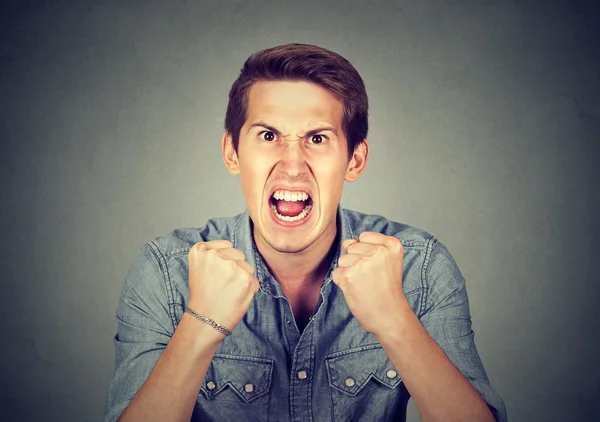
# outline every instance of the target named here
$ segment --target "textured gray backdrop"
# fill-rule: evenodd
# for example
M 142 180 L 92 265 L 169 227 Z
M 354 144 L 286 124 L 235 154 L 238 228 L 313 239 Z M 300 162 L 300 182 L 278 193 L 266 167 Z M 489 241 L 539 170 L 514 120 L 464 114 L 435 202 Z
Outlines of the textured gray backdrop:
M 477 345 L 494 387 L 506 400 L 510 421 L 588 421 L 600 418 L 599 261 L 600 56 L 597 8 L 581 2 L 555 1 L 268 1 L 146 1 L 20 1 L 0 5 L 1 273 L 0 419 L 26 421 L 99 421 L 112 372 L 116 306 L 126 270 L 144 242 L 182 226 L 202 226 L 209 217 L 235 215 L 245 207 L 238 179 L 227 174 L 220 157 L 220 141 L 228 91 L 246 57 L 256 50 L 287 42 L 314 43 L 337 51 L 352 61 L 364 78 L 371 99 L 370 162 L 362 179 L 346 188 L 342 205 L 414 225 L 433 233 L 450 248 L 467 280 Z M 413 404 L 410 421 L 419 420 Z

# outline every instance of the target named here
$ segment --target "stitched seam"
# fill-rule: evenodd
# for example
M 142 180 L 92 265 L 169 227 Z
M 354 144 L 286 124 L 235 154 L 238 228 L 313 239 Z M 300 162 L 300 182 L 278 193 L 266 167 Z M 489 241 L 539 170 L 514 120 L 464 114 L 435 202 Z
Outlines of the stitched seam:
M 421 284 L 423 291 L 419 304 L 418 317 L 421 318 L 424 312 L 426 302 L 428 298 L 429 288 L 427 281 L 427 274 L 432 253 L 433 249 L 437 240 L 435 237 L 431 236 L 428 240 L 426 246 L 425 254 L 421 270 Z
M 167 262 L 154 241 L 147 242 L 147 244 L 150 250 L 153 254 L 157 260 L 161 269 L 163 276 L 167 297 L 169 313 L 174 330 L 176 329 L 177 323 L 173 309 L 170 305 L 174 303 L 174 296 L 173 291 L 172 284 L 168 270 L 167 266 Z
M 236 220 L 233 230 L 232 236 L 233 242 L 235 245 L 237 242 L 237 234 L 238 228 L 240 224 L 242 217 L 240 216 L 244 214 L 241 214 Z
M 310 319 L 308 323 L 313 325 L 310 327 L 311 333 L 310 350 L 311 374 L 315 373 L 316 370 L 315 365 L 315 346 L 314 342 L 315 332 L 315 325 L 314 320 Z M 308 411 L 309 421 L 312 422 L 313 420 L 312 401 L 313 393 L 312 395 L 313 387 L 313 383 L 315 379 L 314 375 L 311 377 L 311 381 L 308 386 L 308 394 L 309 398 L 308 403 Z
M 408 292 L 404 293 L 405 298 L 406 297 L 411 296 L 415 294 L 421 293 L 424 290 L 423 287 L 418 287 Z
M 261 267 L 258 260 L 257 255 L 252 245 L 252 239 L 251 241 L 251 252 L 254 260 L 255 268 L 255 276 L 259 282 L 259 289 L 265 293 L 273 296 L 268 290 L 263 282 L 263 280 L 265 277 Z M 243 216 L 245 214 L 241 214 L 236 218 L 233 230 L 232 237 L 233 244 L 239 247 L 243 246 L 238 244 L 238 235 L 239 226 L 242 224 Z M 249 235 L 252 236 L 252 233 Z
M 180 323 L 180 319 L 177 315 L 177 309 L 183 313 L 184 309 L 184 305 L 175 301 L 175 296 L 174 291 L 171 292 L 172 296 L 169 300 L 169 308 L 173 318 L 175 327 Z M 163 254 L 166 264 L 167 269 L 170 262 L 173 258 L 174 259 L 189 255 L 190 248 L 185 249 L 180 249 L 173 252 L 167 255 Z M 170 275 L 167 270 L 169 281 L 170 288 L 173 289 L 175 288 L 171 286 L 174 284 L 171 282 Z
M 217 353 L 213 355 L 215 358 L 219 358 L 238 361 L 246 361 L 258 363 L 270 364 L 271 365 L 275 363 L 273 359 L 259 357 L 249 356 L 242 356 L 227 354 Z
M 406 240 L 402 241 L 403 248 L 422 248 L 426 246 L 426 243 L 419 242 L 411 240 Z M 397 235 L 402 233 L 398 233 L 394 236 L 399 236 Z M 401 240 L 400 237 L 399 240 Z
M 344 222 L 345 222 L 351 235 L 351 239 L 356 239 L 356 237 L 351 225 L 348 224 L 349 219 L 347 215 L 346 215 L 347 213 L 345 209 L 342 209 L 342 217 L 344 218 Z
M 165 256 L 164 254 L 165 262 L 167 263 L 174 258 L 178 258 L 182 256 L 186 256 L 188 255 L 191 248 L 186 248 L 188 249 L 180 250 L 178 251 Z
M 255 268 L 255 276 L 259 282 L 259 289 L 266 294 L 272 297 L 276 297 L 272 292 L 271 286 L 269 286 L 262 280 L 266 279 L 262 266 L 260 264 L 261 259 L 257 256 L 258 252 L 253 246 L 253 241 L 251 238 L 250 245 L 252 256 L 254 260 Z M 237 234 L 239 225 L 242 224 L 242 213 L 237 219 L 234 227 L 233 236 L 233 243 L 237 245 Z M 252 236 L 252 233 L 249 235 Z
M 180 248 L 172 250 L 167 253 L 163 254 L 161 253 L 164 257 L 166 261 L 178 256 L 183 255 L 188 253 L 190 249 L 190 247 L 185 247 L 187 248 Z M 154 244 L 154 241 L 150 242 Z
M 379 343 L 375 343 L 375 344 L 366 345 L 344 350 L 331 353 L 325 355 L 325 359 L 337 358 L 337 357 L 358 352 L 366 351 L 367 350 L 371 350 L 382 349 L 382 347 Z

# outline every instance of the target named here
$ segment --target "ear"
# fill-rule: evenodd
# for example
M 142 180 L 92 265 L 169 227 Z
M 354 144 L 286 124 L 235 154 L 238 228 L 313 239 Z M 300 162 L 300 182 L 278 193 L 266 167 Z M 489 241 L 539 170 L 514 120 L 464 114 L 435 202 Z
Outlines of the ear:
M 352 157 L 348 165 L 345 177 L 345 180 L 349 182 L 353 182 L 357 180 L 364 170 L 366 166 L 368 158 L 369 148 L 368 141 L 364 139 L 357 145 L 355 149 Z
M 224 163 L 228 170 L 231 174 L 236 175 L 240 173 L 238 158 L 237 154 L 234 148 L 231 134 L 229 132 L 225 132 L 222 141 L 222 155 Z

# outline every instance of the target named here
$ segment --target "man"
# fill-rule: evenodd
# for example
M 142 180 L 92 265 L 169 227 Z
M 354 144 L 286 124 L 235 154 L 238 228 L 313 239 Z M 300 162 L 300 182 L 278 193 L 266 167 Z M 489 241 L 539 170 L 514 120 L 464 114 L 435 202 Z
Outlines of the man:
M 262 51 L 250 56 L 230 92 L 222 148 L 223 160 L 230 173 L 240 176 L 248 211 L 235 217 L 212 219 L 202 229 L 180 229 L 146 244 L 128 272 L 117 313 L 116 368 L 107 401 L 105 420 L 140 421 L 404 421 L 409 397 L 413 398 L 423 421 L 507 421 L 503 401 L 491 387 L 475 347 L 464 280 L 447 249 L 428 233 L 382 218 L 340 208 L 343 183 L 357 180 L 366 166 L 369 148 L 366 138 L 368 101 L 363 81 L 351 64 L 336 53 L 312 45 L 290 44 Z

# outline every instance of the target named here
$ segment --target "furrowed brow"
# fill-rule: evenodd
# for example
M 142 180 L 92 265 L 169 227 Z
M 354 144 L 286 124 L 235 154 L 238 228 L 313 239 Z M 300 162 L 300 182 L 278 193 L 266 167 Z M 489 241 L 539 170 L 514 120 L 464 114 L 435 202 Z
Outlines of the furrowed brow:
M 326 126 L 322 126 L 324 127 L 319 127 L 306 132 L 305 137 L 309 137 L 317 134 L 324 131 L 329 131 L 333 133 L 334 135 L 338 136 L 337 131 L 332 127 Z
M 264 128 L 274 133 L 279 136 L 281 136 L 281 132 L 279 130 L 272 126 L 267 124 L 267 123 L 260 121 L 254 123 L 249 127 L 248 132 L 255 127 Z
M 248 132 L 255 127 L 262 128 L 266 129 L 274 133 L 278 136 L 285 137 L 278 129 L 262 121 L 258 121 L 249 126 Z M 339 136 L 337 132 L 334 127 L 328 126 L 321 126 L 310 130 L 305 133 L 304 137 L 308 137 L 321 133 L 319 132 L 328 131 L 332 132 L 335 136 Z

